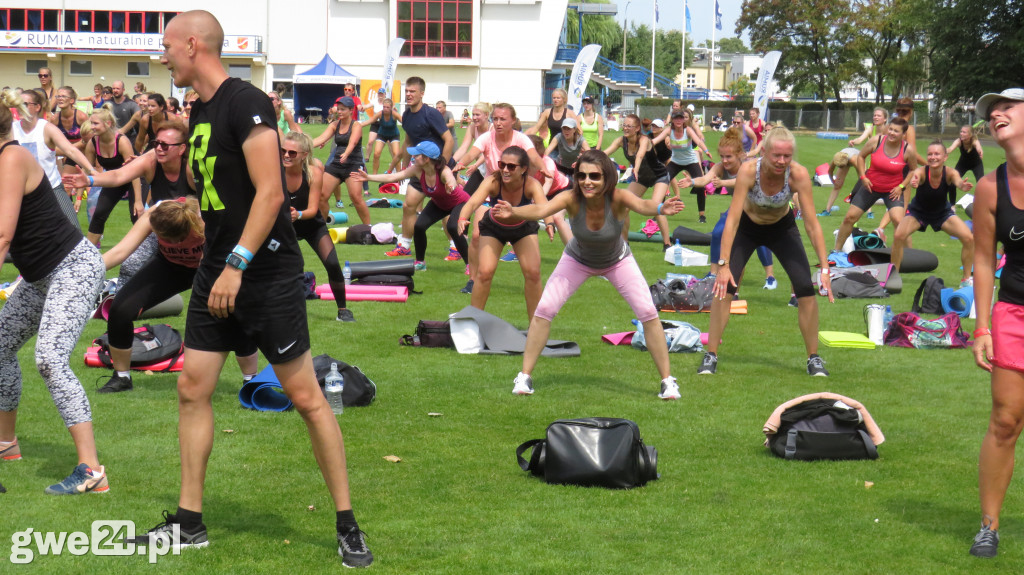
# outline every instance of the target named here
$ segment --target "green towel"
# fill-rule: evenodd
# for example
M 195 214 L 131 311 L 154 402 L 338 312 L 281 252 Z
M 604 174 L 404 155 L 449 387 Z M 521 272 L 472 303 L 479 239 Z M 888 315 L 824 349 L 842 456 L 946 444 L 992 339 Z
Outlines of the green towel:
M 856 333 L 847 332 L 825 331 L 819 331 L 819 341 L 829 347 L 867 349 L 873 349 L 877 346 L 864 335 Z

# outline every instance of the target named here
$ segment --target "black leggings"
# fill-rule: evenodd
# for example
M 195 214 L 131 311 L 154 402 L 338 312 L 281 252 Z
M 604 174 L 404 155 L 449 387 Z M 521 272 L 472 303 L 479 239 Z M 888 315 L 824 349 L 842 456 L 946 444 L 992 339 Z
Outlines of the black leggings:
M 343 272 L 333 243 L 331 239 L 325 223 L 317 220 L 310 221 L 295 221 L 295 229 L 297 237 L 305 240 L 317 254 L 326 269 L 328 276 L 328 282 L 339 310 L 346 307 L 346 293 Z
M 763 245 L 771 251 L 785 270 L 790 280 L 794 294 L 798 297 L 813 296 L 815 292 L 811 279 L 809 262 L 791 209 L 786 215 L 773 224 L 761 225 L 753 222 L 745 212 L 741 216 L 730 256 L 729 267 L 738 287 L 747 263 L 756 248 Z M 729 294 L 734 294 L 738 288 L 729 284 L 728 289 Z
M 972 166 L 967 166 L 965 161 L 964 163 L 962 157 L 956 164 L 955 168 L 962 177 L 966 177 L 966 173 L 969 171 L 973 172 L 976 181 L 980 181 L 984 175 L 984 170 L 983 161 L 980 160 Z
M 463 187 L 465 192 L 471 195 L 476 191 L 485 178 L 480 172 L 479 169 L 475 169 L 469 177 L 467 183 Z
M 685 170 L 692 179 L 701 178 L 703 174 L 699 163 L 693 163 L 683 166 L 670 161 L 667 165 L 670 177 L 674 179 L 677 174 Z M 704 212 L 706 204 L 706 188 L 694 186 L 689 193 L 697 195 L 698 212 Z
M 415 257 L 416 261 L 424 261 L 427 243 L 427 231 L 431 226 L 445 217 L 449 216 L 446 228 L 464 262 L 468 264 L 468 243 L 465 235 L 458 233 L 458 220 L 465 203 L 458 204 L 449 212 L 438 207 L 432 200 L 424 208 L 415 222 L 414 233 Z
M 132 189 L 129 185 L 116 188 L 102 188 L 97 202 L 95 211 L 89 223 L 88 232 L 93 234 L 102 235 L 104 231 L 106 221 L 118 203 L 127 191 Z M 129 213 L 133 224 L 137 218 L 131 214 L 132 205 L 130 202 L 129 207 Z
M 131 349 L 133 342 L 133 323 L 139 316 L 143 310 L 191 288 L 196 270 L 170 262 L 158 253 L 124 285 L 120 286 L 110 308 L 108 318 L 108 328 L 109 342 L 112 347 L 120 349 Z

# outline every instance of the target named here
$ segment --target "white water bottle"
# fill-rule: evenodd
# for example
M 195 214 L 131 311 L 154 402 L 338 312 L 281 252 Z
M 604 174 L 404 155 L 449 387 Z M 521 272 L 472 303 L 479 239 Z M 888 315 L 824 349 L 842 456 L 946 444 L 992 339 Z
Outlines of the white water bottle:
M 683 256 L 682 251 L 683 249 L 678 238 L 676 242 L 672 249 L 674 250 L 674 265 L 677 266 L 682 267 L 683 263 Z
M 349 261 L 346 260 L 343 270 L 344 285 L 350 285 L 351 281 L 351 269 Z
M 342 414 L 344 410 L 343 401 L 344 381 L 344 377 L 338 370 L 337 363 L 332 363 L 330 371 L 325 378 L 325 394 L 329 404 L 334 414 Z

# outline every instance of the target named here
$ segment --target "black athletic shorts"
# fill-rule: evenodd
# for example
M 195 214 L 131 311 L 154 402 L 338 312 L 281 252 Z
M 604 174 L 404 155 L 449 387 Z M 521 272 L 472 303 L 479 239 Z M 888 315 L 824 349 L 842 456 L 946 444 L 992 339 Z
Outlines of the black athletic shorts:
M 293 224 L 297 238 L 305 241 L 315 248 L 321 237 L 329 233 L 327 228 L 326 221 L 318 215 L 316 218 L 309 220 L 296 220 Z
M 908 209 L 908 213 L 921 224 L 921 229 L 925 231 L 929 225 L 934 231 L 939 232 L 946 220 L 953 216 L 952 210 L 948 208 L 940 212 L 935 212 L 931 213 L 918 211 L 912 204 Z
M 513 226 L 505 226 L 494 221 L 490 216 L 489 210 L 481 220 L 479 224 L 480 236 L 492 237 L 498 239 L 500 242 L 514 244 L 520 240 L 530 235 L 537 235 L 539 228 L 537 221 L 533 220 L 529 221 Z
M 888 210 L 895 207 L 903 208 L 904 204 L 903 200 L 892 200 L 888 192 L 884 193 L 873 192 L 868 190 L 859 180 L 852 191 L 851 205 L 859 208 L 863 211 L 868 211 L 879 199 L 883 200 L 887 211 Z
M 239 356 L 251 355 L 259 349 L 271 364 L 281 364 L 297 358 L 310 349 L 310 344 L 302 274 L 292 277 L 271 282 L 243 282 L 236 300 L 234 312 L 224 319 L 216 318 L 208 312 L 207 303 L 212 282 L 217 278 L 206 280 L 197 275 L 187 313 L 185 332 L 185 345 L 191 349 L 214 352 L 234 352 Z
M 325 169 L 325 172 L 337 178 L 343 182 L 346 181 L 351 174 L 365 168 L 361 161 L 357 163 L 352 163 L 340 164 L 336 162 L 332 162 L 327 165 Z

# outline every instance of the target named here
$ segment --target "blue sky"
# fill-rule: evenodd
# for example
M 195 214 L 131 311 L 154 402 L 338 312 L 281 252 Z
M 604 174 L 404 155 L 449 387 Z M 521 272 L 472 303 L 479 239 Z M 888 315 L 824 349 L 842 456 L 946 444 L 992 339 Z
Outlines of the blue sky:
M 691 16 L 692 38 L 696 44 L 711 38 L 713 20 L 714 0 L 687 0 Z M 652 25 L 654 0 L 631 0 L 627 7 L 627 0 L 612 0 L 618 6 L 618 13 L 615 18 L 621 24 L 626 21 L 637 24 Z M 658 0 L 660 17 L 658 24 L 658 29 L 683 29 L 683 0 Z M 715 38 L 728 37 L 735 37 L 735 23 L 740 14 L 741 0 L 719 0 L 723 16 L 722 21 L 723 27 L 721 31 L 715 30 Z

